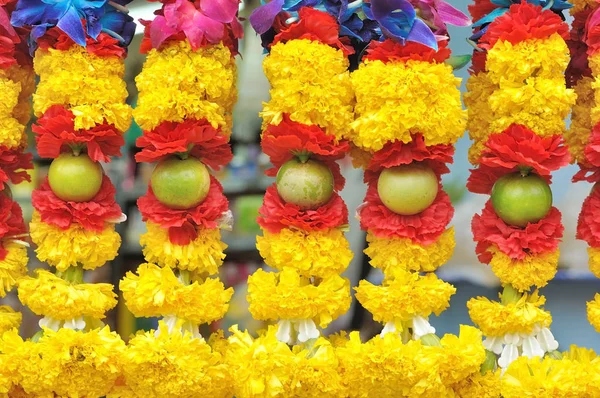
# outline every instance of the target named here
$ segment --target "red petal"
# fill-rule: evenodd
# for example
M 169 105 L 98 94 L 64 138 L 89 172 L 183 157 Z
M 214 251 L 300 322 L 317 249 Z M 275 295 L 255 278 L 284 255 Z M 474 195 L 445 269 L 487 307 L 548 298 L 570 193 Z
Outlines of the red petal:
M 366 53 L 362 59 L 373 61 L 379 60 L 385 63 L 392 62 L 404 62 L 411 60 L 423 61 L 433 63 L 441 63 L 450 57 L 451 51 L 447 48 L 448 40 L 438 40 L 438 52 L 431 48 L 420 43 L 414 42 L 407 42 L 404 44 L 399 43 L 390 39 L 387 39 L 382 42 L 372 41 L 366 49 Z
M 600 247 L 600 191 L 597 189 L 593 189 L 589 196 L 585 200 L 582 206 L 578 221 L 576 238 L 587 242 L 590 247 Z
M 13 184 L 17 184 L 24 181 L 32 181 L 27 171 L 28 170 L 33 169 L 32 158 L 32 154 L 28 153 L 23 153 L 23 148 L 9 148 L 5 146 L 0 146 L 0 190 L 4 190 L 4 184 L 10 182 Z
M 123 58 L 126 54 L 126 48 L 120 46 L 118 40 L 105 33 L 101 33 L 96 40 L 86 35 L 86 48 L 89 53 L 94 54 L 100 57 L 108 57 L 113 56 Z M 38 46 L 45 50 L 49 48 L 65 51 L 75 45 L 75 42 L 61 30 L 56 27 L 54 27 L 47 30 L 45 34 L 40 38 L 38 40 Z
M 3 194 L 0 194 L 0 240 L 27 233 L 21 209 L 17 202 L 12 200 L 7 196 Z

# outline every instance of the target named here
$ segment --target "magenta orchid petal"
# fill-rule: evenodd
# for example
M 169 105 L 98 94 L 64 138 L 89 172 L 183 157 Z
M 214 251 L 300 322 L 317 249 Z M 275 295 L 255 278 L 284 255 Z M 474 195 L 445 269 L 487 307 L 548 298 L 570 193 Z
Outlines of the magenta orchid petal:
M 173 34 L 177 33 L 177 29 L 170 26 L 164 16 L 157 16 L 154 20 L 150 26 L 150 37 L 153 48 L 159 48 L 166 39 Z
M 436 6 L 438 14 L 442 21 L 446 24 L 457 26 L 469 26 L 472 22 L 470 18 L 462 12 L 454 7 L 448 3 L 444 1 L 436 1 Z
M 239 6 L 239 0 L 200 0 L 200 9 L 205 16 L 219 22 L 224 23 L 231 23 L 236 17 Z
M 202 44 L 202 40 L 205 36 L 209 42 L 214 43 L 219 42 L 223 36 L 225 27 L 224 24 L 206 16 L 200 12 L 197 12 L 194 16 L 193 20 L 183 26 L 183 29 L 191 44 L 193 49 L 199 48 Z

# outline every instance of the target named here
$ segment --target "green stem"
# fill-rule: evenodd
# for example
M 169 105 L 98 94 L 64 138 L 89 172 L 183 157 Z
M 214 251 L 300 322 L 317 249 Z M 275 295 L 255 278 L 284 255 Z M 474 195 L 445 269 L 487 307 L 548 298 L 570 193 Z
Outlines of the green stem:
M 423 335 L 420 339 L 423 344 L 423 345 L 435 347 L 441 347 L 441 341 L 439 337 L 435 334 L 433 333 Z
M 486 350 L 486 356 L 485 360 L 481 366 L 480 371 L 481 374 L 483 375 L 489 371 L 494 371 L 496 368 L 497 360 L 497 356 L 492 351 Z
M 179 278 L 182 283 L 182 284 L 186 285 L 186 286 L 191 284 L 191 275 L 189 271 L 185 270 L 180 270 L 179 273 Z
M 563 358 L 563 354 L 556 350 L 549 352 L 546 355 L 547 357 L 558 360 L 562 360 Z
M 35 343 L 37 343 L 44 334 L 44 331 L 42 330 L 40 330 L 34 334 L 31 338 L 31 341 Z
M 402 342 L 405 344 L 409 342 L 411 340 L 412 336 L 411 332 L 410 331 L 410 327 L 408 322 L 402 322 L 402 333 L 401 331 Z
M 504 286 L 504 289 L 501 296 L 501 303 L 504 305 L 515 303 L 522 297 L 521 293 L 516 290 L 513 286 L 508 284 Z
M 73 284 L 79 284 L 83 283 L 83 277 L 84 271 L 82 265 L 78 265 L 74 267 L 69 267 L 66 271 L 62 272 L 57 272 L 56 275 L 60 277 L 66 281 L 70 282 Z

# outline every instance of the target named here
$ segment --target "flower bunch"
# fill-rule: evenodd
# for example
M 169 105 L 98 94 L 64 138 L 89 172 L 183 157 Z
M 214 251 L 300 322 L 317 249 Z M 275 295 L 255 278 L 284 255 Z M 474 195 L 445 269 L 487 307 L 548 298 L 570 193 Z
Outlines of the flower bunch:
M 40 79 L 35 93 L 33 110 L 38 119 L 33 127 L 40 157 L 53 159 L 46 179 L 32 195 L 34 212 L 29 231 L 39 259 L 54 267 L 55 272 L 36 270 L 36 275 L 23 277 L 18 282 L 19 300 L 36 314 L 42 316 L 39 324 L 42 329 L 29 341 L 19 341 L 8 336 L 17 347 L 13 350 L 2 350 L 6 360 L 29 365 L 17 367 L 11 382 L 26 393 L 38 396 L 61 395 L 100 396 L 108 393 L 120 372 L 119 355 L 125 347 L 119 336 L 102 325 L 106 312 L 116 306 L 117 300 L 111 284 L 84 283 L 84 270 L 94 270 L 116 257 L 121 240 L 114 226 L 124 218 L 115 198 L 115 188 L 103 171 L 100 161 L 109 162 L 111 157 L 120 155 L 120 147 L 124 142 L 122 136 L 129 126 L 132 111 L 125 103 L 127 93 L 123 79 L 126 48 L 133 33 L 134 25 L 123 5 L 116 8 L 107 2 L 81 3 L 62 2 L 52 3 L 24 0 L 18 2 L 11 16 L 13 26 L 29 28 L 30 51 L 35 53 L 33 66 Z
M 9 22 L 15 3 L 11 1 L 0 3 L 0 139 L 0 214 L 0 275 L 0 299 L 16 286 L 18 280 L 26 274 L 28 258 L 27 254 L 26 229 L 20 206 L 13 200 L 9 184 L 17 184 L 25 180 L 30 181 L 27 170 L 32 168 L 31 154 L 23 153 L 27 144 L 25 129 L 31 114 L 30 97 L 33 91 L 34 79 L 31 59 L 28 54 L 26 44 L 27 31 L 22 29 L 14 29 Z M 21 315 L 7 306 L 0 306 L 0 335 L 5 331 L 19 326 Z
M 499 356 L 498 365 L 505 369 L 520 356 L 533 357 L 555 351 L 558 345 L 549 329 L 552 318 L 542 307 L 545 300 L 534 288 L 544 287 L 556 274 L 559 255 L 558 245 L 563 233 L 560 212 L 552 206 L 551 173 L 568 164 L 570 156 L 563 137 L 566 117 L 575 101 L 576 93 L 566 86 L 564 72 L 569 62 L 568 27 L 560 14 L 568 5 L 554 3 L 553 7 L 522 2 L 503 9 L 484 1 L 477 1 L 469 8 L 476 21 L 474 37 L 476 48 L 464 103 L 468 106 L 468 131 L 474 143 L 469 152 L 470 161 L 475 166 L 466 185 L 471 192 L 492 195 L 482 212 L 473 216 L 472 227 L 478 257 L 481 262 L 489 264 L 504 288 L 499 302 L 476 297 L 468 302 L 470 316 L 486 337 L 484 344 L 489 351 Z
M 229 137 L 231 133 L 233 106 L 237 98 L 235 57 L 237 53 L 237 41 L 243 33 L 237 18 L 239 0 L 228 0 L 217 3 L 207 0 L 193 1 L 165 1 L 154 20 L 143 22 L 145 26 L 142 51 L 147 53 L 147 59 L 136 81 L 139 92 L 138 105 L 133 114 L 144 133 L 136 142 L 140 150 L 136 156 L 138 162 L 156 163 L 147 193 L 137 201 L 148 230 L 140 238 L 146 263 L 139 266 L 136 273 L 129 272 L 119 284 L 125 303 L 134 315 L 140 317 L 162 317 L 157 332 L 137 334 L 130 342 L 124 357 L 124 374 L 114 396 L 200 396 L 228 397 L 232 395 L 231 382 L 220 353 L 202 338 L 198 326 L 218 321 L 226 314 L 233 291 L 218 279 L 219 268 L 223 263 L 227 245 L 221 241 L 221 228 L 231 228 L 231 214 L 221 185 L 208 169 L 218 170 L 232 159 Z M 222 338 L 215 337 L 214 344 L 219 345 Z

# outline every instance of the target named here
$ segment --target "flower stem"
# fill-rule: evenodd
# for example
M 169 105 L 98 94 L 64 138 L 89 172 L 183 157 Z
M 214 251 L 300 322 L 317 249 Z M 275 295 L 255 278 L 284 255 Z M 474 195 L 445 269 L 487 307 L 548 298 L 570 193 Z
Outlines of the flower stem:
M 62 272 L 57 272 L 57 275 L 66 281 L 70 282 L 73 284 L 79 284 L 83 283 L 83 267 L 80 265 L 78 265 L 73 267 L 69 267 L 66 271 Z
M 513 286 L 508 284 L 504 286 L 504 289 L 501 296 L 501 301 L 503 305 L 507 305 L 510 304 L 515 303 L 522 297 L 521 293 L 516 290 Z
M 423 335 L 420 339 L 423 345 L 435 347 L 435 346 L 440 347 L 442 346 L 440 338 L 435 334 L 433 333 L 428 333 L 430 334 Z

